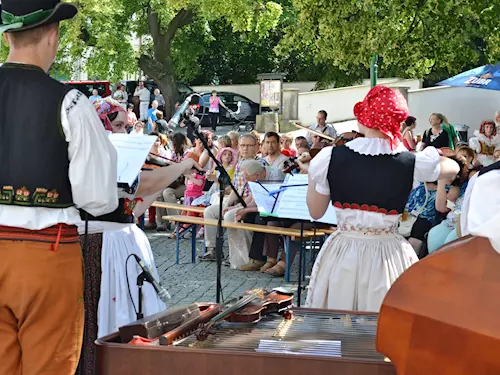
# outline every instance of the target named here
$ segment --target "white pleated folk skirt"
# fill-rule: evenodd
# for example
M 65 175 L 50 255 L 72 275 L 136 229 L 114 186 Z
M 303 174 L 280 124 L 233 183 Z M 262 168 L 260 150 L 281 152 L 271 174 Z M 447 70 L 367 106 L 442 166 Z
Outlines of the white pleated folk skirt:
M 103 235 L 102 256 L 101 260 L 102 266 L 101 292 L 98 309 L 98 338 L 118 330 L 119 327 L 130 323 L 136 320 L 136 310 L 138 306 L 138 296 L 137 277 L 142 271 L 132 256 L 128 261 L 126 273 L 125 264 L 128 255 L 133 254 L 138 255 L 152 271 L 154 277 L 160 281 L 149 241 L 144 232 L 133 223 L 128 226 L 117 230 L 106 230 Z M 143 316 L 151 315 L 166 309 L 165 304 L 158 298 L 154 289 L 149 283 L 145 282 L 143 288 Z
M 341 310 L 348 310 L 378 312 L 385 296 L 392 284 L 405 270 L 418 261 L 418 257 L 409 243 L 397 233 L 398 216 L 391 217 L 380 213 L 347 209 L 337 211 L 339 225 L 337 231 L 330 236 L 323 246 L 315 262 L 310 281 L 306 303 L 306 307 Z

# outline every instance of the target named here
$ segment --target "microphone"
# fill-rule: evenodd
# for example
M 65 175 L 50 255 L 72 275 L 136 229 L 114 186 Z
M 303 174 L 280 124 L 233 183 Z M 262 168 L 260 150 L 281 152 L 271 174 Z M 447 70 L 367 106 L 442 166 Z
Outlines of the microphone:
M 169 125 L 174 128 L 176 128 L 179 124 L 180 123 L 185 112 L 188 108 L 192 98 L 192 95 L 189 95 L 185 100 L 177 109 L 173 116 L 170 120 L 168 124 Z
M 151 271 L 147 265 L 137 255 L 133 254 L 137 262 L 143 271 L 145 278 L 154 288 L 159 298 L 167 305 L 171 297 L 169 293 L 161 284 L 161 283 L 154 278 Z

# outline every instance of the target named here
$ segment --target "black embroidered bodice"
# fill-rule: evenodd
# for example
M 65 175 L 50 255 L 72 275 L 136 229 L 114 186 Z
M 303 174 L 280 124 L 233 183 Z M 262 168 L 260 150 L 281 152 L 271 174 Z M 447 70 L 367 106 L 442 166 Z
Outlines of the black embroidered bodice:
M 409 152 L 404 152 L 392 155 L 362 155 L 345 146 L 333 147 L 327 178 L 330 188 L 330 196 L 333 204 L 337 207 L 359 209 L 390 214 L 402 214 L 406 203 L 412 189 L 415 164 L 415 155 Z
M 478 177 L 484 174 L 494 170 L 499 170 L 500 168 L 500 161 L 498 161 L 494 163 L 487 167 L 482 168 L 479 172 Z
M 68 147 L 61 125 L 61 104 L 70 88 L 52 79 L 38 67 L 26 65 L 6 63 L 0 69 L 0 97 L 2 101 L 0 111 L 0 204 L 54 208 L 65 208 L 73 205 L 72 193 L 68 173 L 69 166 Z

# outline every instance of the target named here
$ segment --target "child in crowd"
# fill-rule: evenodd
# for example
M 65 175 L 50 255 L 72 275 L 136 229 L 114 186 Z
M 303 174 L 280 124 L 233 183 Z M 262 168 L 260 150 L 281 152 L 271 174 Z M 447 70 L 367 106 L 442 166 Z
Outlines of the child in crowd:
M 191 206 L 193 201 L 197 198 L 203 196 L 203 188 L 206 179 L 205 172 L 193 169 L 192 171 L 184 175 L 185 177 L 185 184 L 186 188 L 184 194 L 184 206 Z M 192 216 L 198 216 L 198 214 L 186 211 L 182 211 L 181 215 Z M 169 235 L 170 238 L 176 238 L 176 234 L 175 232 Z M 187 224 L 182 224 L 181 227 L 183 228 L 187 228 L 191 225 Z
M 223 148 L 230 147 L 232 147 L 232 142 L 231 138 L 227 135 L 221 135 L 217 140 L 218 147 L 217 147 L 219 150 Z
M 297 165 L 298 163 L 300 169 L 300 173 L 305 174 L 309 173 L 308 172 L 309 165 L 312 158 L 309 152 L 309 147 L 305 146 L 301 146 L 297 151 L 298 155 L 297 160 Z
M 136 121 L 133 126 L 132 131 L 131 129 L 130 135 L 137 136 L 139 135 L 140 136 L 144 135 L 144 123 L 140 121 Z
M 494 157 L 494 161 L 496 162 L 500 160 L 500 148 L 497 147 L 494 152 L 493 157 Z
M 134 105 L 133 104 L 129 104 L 127 108 L 127 118 L 129 126 L 132 127 L 136 124 L 137 120 L 137 117 L 133 110 L 134 109 Z
M 305 146 L 308 147 L 308 142 L 306 138 L 302 136 L 299 136 L 295 138 L 295 149 L 297 149 L 297 150 L 301 147 Z
M 185 183 L 186 189 L 184 195 L 184 206 L 190 206 L 194 199 L 198 198 L 203 195 L 203 187 L 205 182 L 206 176 L 205 178 L 205 173 L 201 171 L 201 172 L 193 169 L 189 174 L 185 174 Z

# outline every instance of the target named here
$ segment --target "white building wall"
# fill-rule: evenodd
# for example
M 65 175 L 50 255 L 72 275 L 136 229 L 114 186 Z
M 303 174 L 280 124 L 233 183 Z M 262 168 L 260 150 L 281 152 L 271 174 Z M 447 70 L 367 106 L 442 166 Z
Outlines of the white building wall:
M 246 97 L 257 103 L 261 102 L 260 101 L 260 84 L 234 84 L 230 85 L 217 85 L 195 86 L 192 87 L 194 91 L 199 92 L 210 92 L 214 90 L 221 92 L 225 91 L 237 93 Z M 286 89 L 294 88 L 300 90 L 300 92 L 308 92 L 314 89 L 316 85 L 316 82 L 294 82 L 292 83 L 284 83 L 283 87 Z
M 410 114 L 417 118 L 417 125 L 416 134 L 422 134 L 429 126 L 428 119 L 430 114 L 434 112 L 442 113 L 447 117 L 451 124 L 464 124 L 469 126 L 469 137 L 473 136 L 473 131 L 479 129 L 480 124 L 483 120 L 490 119 L 494 119 L 496 111 L 500 110 L 500 92 L 497 91 L 473 88 L 449 87 L 436 87 L 417 90 L 409 91 L 409 100 Z
M 304 92 L 299 94 L 299 119 L 303 124 L 312 125 L 315 121 L 316 115 L 319 110 L 324 110 L 328 112 L 328 122 L 336 122 L 354 119 L 353 110 L 355 104 L 363 99 L 370 89 L 370 85 L 361 85 L 349 87 L 309 92 Z M 421 87 L 421 81 L 416 79 L 412 80 L 401 80 L 395 79 L 382 82 L 378 82 L 392 87 L 399 86 L 408 87 L 413 90 Z

